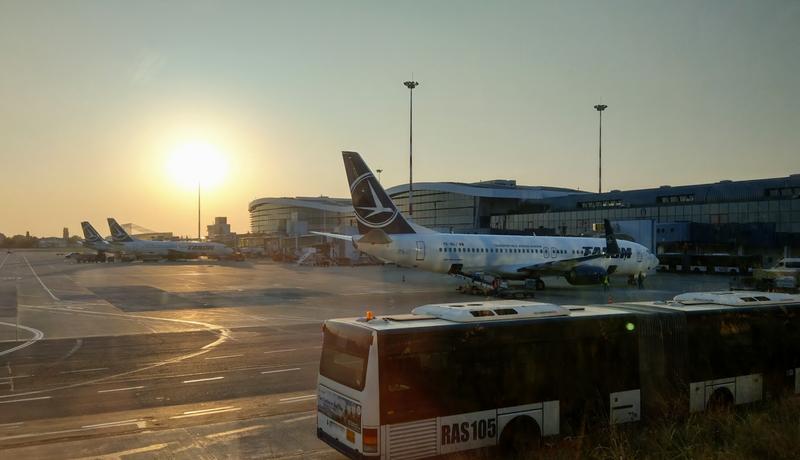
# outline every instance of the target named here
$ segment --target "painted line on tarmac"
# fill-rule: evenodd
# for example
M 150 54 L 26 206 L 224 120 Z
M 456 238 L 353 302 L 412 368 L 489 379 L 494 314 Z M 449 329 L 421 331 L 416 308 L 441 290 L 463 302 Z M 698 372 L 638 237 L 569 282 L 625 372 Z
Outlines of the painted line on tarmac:
M 79 428 L 69 429 L 47 432 L 28 433 L 3 437 L 0 437 L 0 442 L 21 439 L 58 435 L 62 435 L 70 433 L 78 433 L 96 429 L 118 427 L 131 425 L 135 425 L 140 429 L 146 428 L 146 422 L 140 419 L 133 420 L 94 425 L 90 425 Z M 100 457 L 91 457 L 95 459 Z
M 282 421 L 284 422 L 282 423 L 288 424 L 310 419 L 318 417 L 316 413 L 312 413 L 312 414 L 304 416 L 294 418 Z
M 240 407 L 227 406 L 219 408 L 194 411 L 189 411 L 185 412 L 181 415 L 173 416 L 169 419 L 177 419 L 200 416 L 213 415 L 241 410 Z
M 183 384 L 195 383 L 211 381 L 221 380 L 225 378 L 224 376 L 216 376 L 218 377 L 204 378 L 200 379 L 186 380 L 181 383 L 185 383 Z
M 100 368 L 96 368 L 84 369 L 65 371 L 60 372 L 60 374 L 70 374 L 79 373 L 94 372 L 103 370 L 107 370 L 110 368 L 104 367 Z
M 267 371 L 262 371 L 261 374 L 274 374 L 288 372 L 301 370 L 301 368 L 289 368 L 287 369 L 283 369 Z
M 238 435 L 247 432 L 259 430 L 263 428 L 267 428 L 267 425 L 256 425 L 252 426 L 218 433 L 207 435 L 204 437 L 208 439 L 213 439 L 221 437 L 225 437 L 233 435 Z
M 98 390 L 98 393 L 107 393 L 125 391 L 141 389 L 145 388 L 145 386 L 132 386 L 134 387 L 129 387 L 112 389 L 102 390 Z
M 0 262 L 0 270 L 5 264 L 7 259 L 9 258 L 10 254 L 7 253 L 2 262 Z
M 279 402 L 280 404 L 298 402 L 309 400 L 316 399 L 316 394 L 312 394 L 308 395 L 305 395 L 280 399 Z
M 203 359 L 207 360 L 212 360 L 225 359 L 244 356 L 244 354 L 236 354 L 232 355 L 227 355 L 221 356 L 207 357 Z
M 25 396 L 46 393 L 90 385 L 138 373 L 165 365 L 178 363 L 207 353 L 228 340 L 232 334 L 228 328 L 198 321 L 173 319 L 150 316 L 135 316 L 117 313 L 93 311 L 67 311 L 57 308 L 46 306 L 27 305 L 23 307 L 61 313 L 118 317 L 135 321 L 142 319 L 181 323 L 204 327 L 207 331 L 214 332 L 218 336 L 216 340 L 202 347 L 197 351 L 155 363 L 149 366 L 141 367 L 124 372 L 105 376 L 48 389 L 34 390 L 13 395 L 0 395 L 0 400 L 16 396 Z
M 294 348 L 290 348 L 292 349 L 283 349 L 268 351 L 262 352 L 265 354 L 281 353 L 286 352 L 296 351 L 298 349 Z
M 25 422 L 12 422 L 14 423 L 10 423 L 0 424 L 0 429 L 7 428 L 13 429 L 21 427 L 24 423 Z
M 82 426 L 81 429 L 92 429 L 101 428 L 122 426 L 131 425 L 136 425 L 140 428 L 144 428 L 144 426 L 139 426 L 147 423 L 140 419 L 133 419 L 129 420 L 110 422 L 90 425 Z
M 40 340 L 44 337 L 44 333 L 40 330 L 19 324 L 8 323 L 4 322 L 0 322 L 0 325 L 23 329 L 33 334 L 33 337 L 24 343 L 15 347 L 6 350 L 0 351 L 0 356 L 2 356 L 27 347 Z
M 40 284 L 53 300 L 58 301 L 60 301 L 60 299 L 54 295 L 50 289 L 45 285 L 39 276 L 35 271 L 33 268 L 25 255 L 22 255 L 23 258 L 31 271 Z
M 92 459 L 97 460 L 105 459 L 112 460 L 118 460 L 124 457 L 131 455 L 146 453 L 157 451 L 161 450 L 169 446 L 172 443 L 158 443 L 158 444 L 116 452 L 109 454 L 97 456 L 91 456 Z
M 42 396 L 44 397 L 23 398 L 24 399 L 12 400 L 0 401 L 0 404 L 6 404 L 22 402 L 23 402 L 52 399 L 52 396 Z M 8 395 L 5 397 L 12 396 L 18 396 L 16 395 Z

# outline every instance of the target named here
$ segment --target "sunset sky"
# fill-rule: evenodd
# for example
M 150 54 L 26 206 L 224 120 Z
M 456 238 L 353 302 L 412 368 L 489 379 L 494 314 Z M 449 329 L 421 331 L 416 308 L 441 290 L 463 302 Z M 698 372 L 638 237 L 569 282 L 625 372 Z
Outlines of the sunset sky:
M 359 150 L 388 187 L 408 180 L 408 91 L 401 83 L 412 76 L 421 83 L 415 91 L 415 181 L 468 181 L 515 178 L 519 184 L 597 189 L 597 113 L 591 106 L 602 102 L 610 106 L 604 114 L 604 190 L 784 176 L 800 171 L 800 1 L 480 1 L 362 2 L 342 1 L 230 2 L 22 1 L 0 0 L 0 232 L 58 236 L 65 225 L 78 234 L 81 220 L 89 220 L 106 235 L 105 217 L 182 235 L 196 234 L 196 189 L 177 180 L 169 157 L 188 143 L 211 145 L 224 159 L 225 177 L 204 191 L 203 225 L 224 214 L 237 232 L 249 230 L 248 201 L 268 196 L 348 196 L 340 150 Z

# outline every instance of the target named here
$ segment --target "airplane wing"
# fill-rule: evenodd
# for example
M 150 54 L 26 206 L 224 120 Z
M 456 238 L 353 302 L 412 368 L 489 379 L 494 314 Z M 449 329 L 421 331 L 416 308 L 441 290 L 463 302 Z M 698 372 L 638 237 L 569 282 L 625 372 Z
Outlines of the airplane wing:
M 600 253 L 568 259 L 546 262 L 527 266 L 517 269 L 518 272 L 536 273 L 543 274 L 559 274 L 568 272 L 577 265 L 586 261 L 606 257 L 607 253 Z
M 309 232 L 312 234 L 329 237 L 331 238 L 344 240 L 349 241 L 353 241 L 353 236 L 351 235 L 347 235 L 331 233 L 313 231 Z
M 604 218 L 604 227 L 606 243 L 606 248 L 605 252 L 568 259 L 546 262 L 519 268 L 518 272 L 545 274 L 560 274 L 568 272 L 573 269 L 576 265 L 589 260 L 611 256 L 616 256 L 620 254 L 620 248 L 613 232 L 613 229 L 609 220 Z

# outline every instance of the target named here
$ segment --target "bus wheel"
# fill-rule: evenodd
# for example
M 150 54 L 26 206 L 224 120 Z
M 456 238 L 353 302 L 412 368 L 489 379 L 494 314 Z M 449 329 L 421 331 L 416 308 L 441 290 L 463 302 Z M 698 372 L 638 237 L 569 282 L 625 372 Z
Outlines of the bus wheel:
M 734 405 L 734 397 L 728 388 L 719 388 L 713 392 L 708 401 L 707 406 L 707 410 L 715 412 L 725 412 L 730 410 Z
M 526 416 L 520 416 L 515 418 L 505 426 L 499 440 L 499 447 L 502 458 L 530 458 L 532 453 L 536 451 L 541 445 L 541 439 L 540 430 L 537 423 L 531 418 Z

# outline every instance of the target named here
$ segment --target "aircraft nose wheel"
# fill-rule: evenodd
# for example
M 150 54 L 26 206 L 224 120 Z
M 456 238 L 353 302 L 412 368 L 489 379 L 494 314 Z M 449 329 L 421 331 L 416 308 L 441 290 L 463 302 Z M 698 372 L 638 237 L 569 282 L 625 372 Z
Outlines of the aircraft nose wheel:
M 540 279 L 536 279 L 535 284 L 535 285 L 536 290 L 543 290 L 545 289 L 545 285 L 544 281 Z

